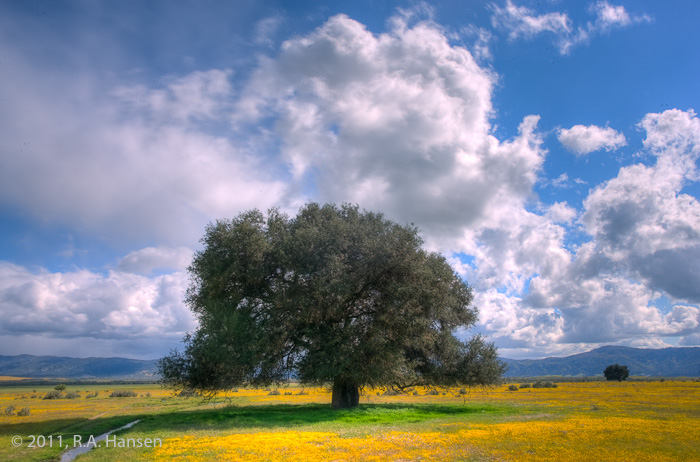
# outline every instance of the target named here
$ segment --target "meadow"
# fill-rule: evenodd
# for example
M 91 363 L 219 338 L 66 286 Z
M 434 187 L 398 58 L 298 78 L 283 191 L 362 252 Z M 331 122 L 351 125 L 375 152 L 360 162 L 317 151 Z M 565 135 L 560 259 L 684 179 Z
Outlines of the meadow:
M 291 387 L 274 390 L 242 389 L 209 399 L 177 397 L 156 385 L 69 385 L 63 393 L 79 393 L 74 399 L 42 399 L 54 386 L 0 386 L 0 461 L 58 461 L 63 450 L 57 443 L 59 435 L 64 446 L 76 435 L 95 436 L 139 419 L 135 427 L 115 433 L 117 439 L 159 439 L 163 443 L 154 447 L 100 447 L 76 458 L 78 462 L 111 461 L 191 461 L 262 460 L 311 461 L 528 460 L 632 460 L 649 461 L 700 460 L 700 381 L 652 381 L 559 383 L 556 388 L 520 388 L 512 391 L 507 384 L 488 389 L 444 390 L 435 395 L 421 388 L 398 396 L 378 390 L 364 392 L 358 409 L 331 411 L 328 390 Z M 45 447 L 29 448 L 30 435 L 46 437 Z M 133 391 L 137 396 L 110 397 L 115 391 Z M 23 444 L 13 448 L 13 436 L 22 436 Z M 29 406 L 30 415 L 18 416 L 16 412 Z M 14 406 L 12 416 L 3 411 Z

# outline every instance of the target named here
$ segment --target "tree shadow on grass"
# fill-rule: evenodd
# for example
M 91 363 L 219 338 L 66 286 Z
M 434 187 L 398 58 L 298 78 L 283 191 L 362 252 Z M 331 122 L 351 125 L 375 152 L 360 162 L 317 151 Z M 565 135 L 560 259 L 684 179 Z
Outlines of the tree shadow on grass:
M 182 431 L 194 429 L 222 430 L 227 429 L 237 430 L 256 428 L 266 429 L 295 427 L 327 423 L 335 423 L 350 427 L 366 425 L 387 425 L 403 423 L 415 423 L 454 416 L 466 416 L 485 413 L 502 415 L 515 412 L 504 406 L 465 406 L 438 404 L 364 404 L 352 409 L 332 410 L 328 404 L 305 404 L 301 405 L 283 404 L 230 406 L 216 409 L 201 409 L 175 412 L 147 417 L 138 425 L 143 431 L 156 431 L 163 430 Z
M 212 429 L 285 428 L 326 423 L 334 423 L 351 426 L 405 423 L 413 423 L 455 416 L 463 416 L 467 418 L 476 414 L 501 415 L 515 413 L 510 407 L 502 405 L 399 404 L 363 404 L 351 409 L 332 410 L 329 404 L 293 404 L 231 405 L 214 408 L 183 410 L 151 414 L 131 414 L 90 419 L 86 418 L 73 418 L 23 422 L 19 419 L 9 423 L 0 424 L 0 437 L 14 435 L 70 435 L 74 434 L 89 435 L 97 435 L 137 420 L 141 420 L 136 428 L 151 431 L 163 430 Z

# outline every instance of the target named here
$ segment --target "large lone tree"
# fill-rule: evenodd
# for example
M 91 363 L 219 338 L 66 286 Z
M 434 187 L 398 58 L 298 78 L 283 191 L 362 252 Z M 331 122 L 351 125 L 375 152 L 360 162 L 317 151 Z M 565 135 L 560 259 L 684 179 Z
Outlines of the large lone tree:
M 199 319 L 198 329 L 185 337 L 185 352 L 174 351 L 158 362 L 163 383 L 185 391 L 210 394 L 244 385 L 265 386 L 294 379 L 309 385 L 332 385 L 332 407 L 341 408 L 357 406 L 360 388 L 391 387 L 399 390 L 412 386 L 470 386 L 496 383 L 505 369 L 494 346 L 478 334 L 465 342 L 455 337 L 456 330 L 474 325 L 478 311 L 472 306 L 472 291 L 439 254 L 424 251 L 417 227 L 396 224 L 379 214 L 358 210 L 358 206 L 308 204 L 293 219 L 273 208 L 266 216 L 254 209 L 229 220 L 220 220 L 206 228 L 203 250 L 196 253 L 189 269 L 192 281 L 185 300 Z

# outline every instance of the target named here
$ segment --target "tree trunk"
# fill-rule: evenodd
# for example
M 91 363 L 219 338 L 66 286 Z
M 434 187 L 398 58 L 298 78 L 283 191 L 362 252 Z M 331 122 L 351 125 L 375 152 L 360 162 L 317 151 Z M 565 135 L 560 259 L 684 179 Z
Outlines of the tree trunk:
M 340 382 L 335 381 L 333 385 L 332 392 L 332 408 L 335 409 L 349 408 L 356 407 L 359 403 L 359 388 L 357 385 Z

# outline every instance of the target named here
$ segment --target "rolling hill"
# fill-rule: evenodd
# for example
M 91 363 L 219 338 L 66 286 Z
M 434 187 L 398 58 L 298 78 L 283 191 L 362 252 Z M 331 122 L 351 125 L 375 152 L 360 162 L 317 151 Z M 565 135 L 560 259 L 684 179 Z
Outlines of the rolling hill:
M 139 360 L 115 357 L 111 358 L 79 358 L 47 356 L 19 355 L 17 356 L 0 356 L 0 375 L 39 378 L 97 379 L 112 379 L 153 380 L 157 379 L 156 372 L 156 360 Z
M 606 366 L 616 363 L 627 365 L 631 375 L 644 376 L 661 376 L 672 377 L 676 376 L 697 377 L 700 373 L 700 347 L 655 349 L 643 349 L 614 346 L 606 346 L 587 352 L 565 357 L 555 357 L 533 360 L 519 360 L 502 358 L 509 366 L 506 377 L 530 377 L 556 375 L 563 376 L 592 376 L 601 375 Z M 20 355 L 18 356 L 0 356 L 0 376 L 10 376 L 40 378 L 93 379 L 147 380 L 157 380 L 156 360 L 139 360 L 124 358 L 80 358 L 45 356 Z
M 503 358 L 509 367 L 505 377 L 522 377 L 556 375 L 571 376 L 589 376 L 602 375 L 603 371 L 608 365 L 616 363 L 628 366 L 631 375 L 644 376 L 664 376 L 669 377 L 678 376 L 697 377 L 700 373 L 700 347 L 653 349 L 644 349 L 616 346 L 606 346 L 587 352 L 565 357 L 554 357 L 535 360 L 516 360 Z

